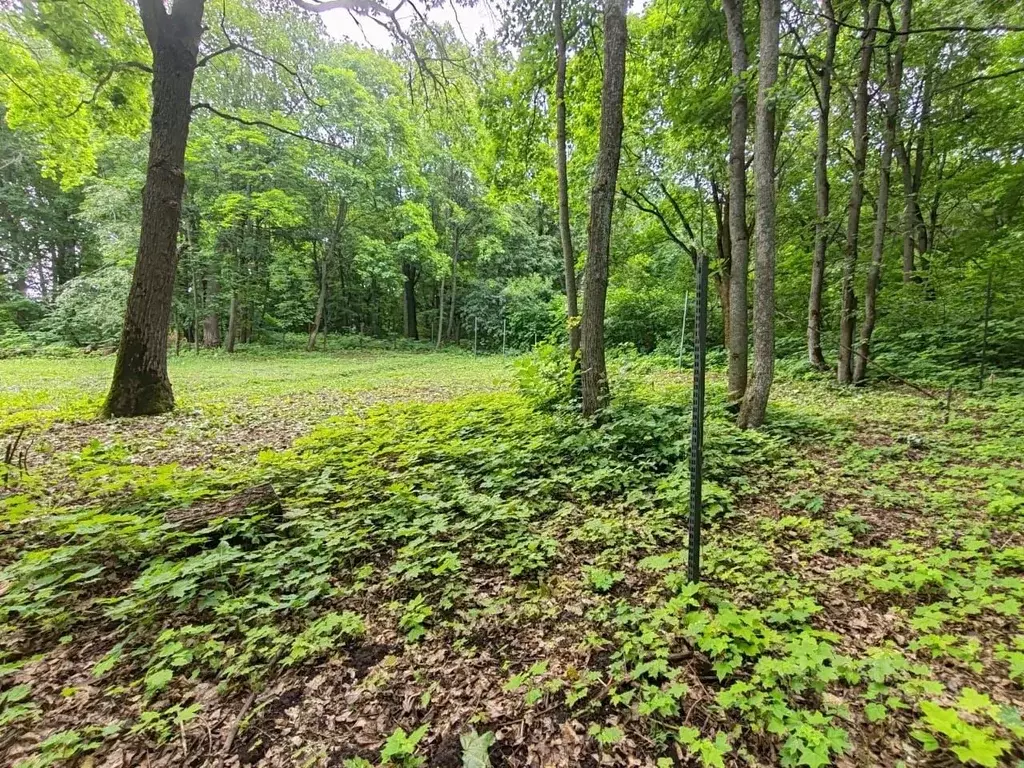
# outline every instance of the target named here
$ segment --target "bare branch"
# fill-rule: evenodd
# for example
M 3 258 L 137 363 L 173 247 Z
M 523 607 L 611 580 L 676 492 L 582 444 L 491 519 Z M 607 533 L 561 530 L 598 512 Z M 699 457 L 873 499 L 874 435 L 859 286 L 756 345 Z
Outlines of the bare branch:
M 352 155 L 352 149 L 331 141 L 311 136 L 262 120 L 245 118 L 224 112 L 205 102 L 192 104 L 191 110 L 205 110 L 222 119 L 248 126 L 266 128 L 295 138 L 329 147 L 343 152 Z
M 94 103 L 103 87 L 108 83 L 115 73 L 129 69 L 135 69 L 147 73 L 152 73 L 152 68 L 140 62 L 130 61 L 117 63 L 111 66 L 96 83 L 94 90 L 91 96 L 87 99 L 80 101 L 78 105 L 68 113 L 62 115 L 62 118 L 69 118 L 75 115 L 84 107 Z

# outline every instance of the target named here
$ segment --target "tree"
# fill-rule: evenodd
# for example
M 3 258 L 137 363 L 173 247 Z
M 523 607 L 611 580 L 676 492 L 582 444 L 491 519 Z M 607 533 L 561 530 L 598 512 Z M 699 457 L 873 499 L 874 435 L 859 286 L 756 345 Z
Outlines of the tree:
M 582 376 L 582 413 L 591 417 L 606 404 L 608 388 L 604 343 L 604 323 L 608 281 L 611 229 L 623 129 L 623 99 L 627 41 L 626 0 L 606 0 L 604 8 L 604 70 L 601 94 L 601 113 L 598 154 L 592 182 L 583 312 L 581 328 Z
M 864 193 L 864 183 L 868 146 L 869 85 L 874 45 L 881 5 L 880 0 L 862 0 L 864 22 L 861 37 L 859 64 L 853 108 L 853 130 L 854 152 L 845 252 L 843 264 L 842 290 L 837 377 L 839 384 L 851 384 L 853 380 L 854 338 L 857 308 L 854 282 L 859 253 L 860 222 Z
M 780 54 L 779 28 L 781 11 L 780 0 L 762 0 L 760 12 L 760 33 L 754 158 L 755 202 L 755 280 L 753 310 L 753 326 L 754 336 L 752 373 L 738 418 L 739 427 L 759 427 L 763 422 L 774 374 L 775 334 L 776 194 L 775 190 L 776 88 Z
M 570 367 L 575 381 L 579 363 L 578 358 L 580 347 L 579 311 L 577 296 L 575 254 L 572 243 L 571 220 L 567 163 L 565 88 L 567 60 L 562 0 L 553 0 L 553 22 L 556 56 L 555 98 L 556 120 L 556 156 L 559 235 L 563 257 L 570 358 Z
M 910 26 L 912 0 L 902 0 L 900 28 L 894 51 L 887 53 L 887 72 L 885 86 L 884 123 L 882 137 L 882 148 L 879 171 L 879 189 L 875 206 L 876 213 L 872 244 L 872 255 L 865 288 L 865 308 L 857 352 L 853 364 L 853 383 L 860 384 L 865 376 L 869 359 L 872 337 L 877 320 L 877 296 L 880 288 L 888 215 L 891 168 L 897 129 L 903 70 L 903 57 Z
M 810 365 L 824 371 L 826 364 L 821 346 L 822 315 L 822 295 L 825 279 L 826 256 L 829 238 L 830 187 L 828 170 L 829 156 L 829 125 L 833 74 L 839 26 L 831 0 L 822 0 L 822 7 L 826 22 L 825 54 L 817 73 L 818 86 L 815 92 L 818 106 L 817 129 L 817 142 L 815 158 L 815 187 L 816 215 L 814 229 L 814 245 L 808 305 L 807 346 Z
M 748 334 L 748 318 L 747 281 L 749 246 L 746 206 L 746 147 L 748 124 L 747 90 L 748 66 L 746 43 L 743 24 L 743 0 L 723 0 L 732 71 L 732 89 L 729 154 L 728 215 L 729 236 L 731 247 L 729 295 L 728 390 L 730 402 L 737 404 L 743 400 L 747 384 Z

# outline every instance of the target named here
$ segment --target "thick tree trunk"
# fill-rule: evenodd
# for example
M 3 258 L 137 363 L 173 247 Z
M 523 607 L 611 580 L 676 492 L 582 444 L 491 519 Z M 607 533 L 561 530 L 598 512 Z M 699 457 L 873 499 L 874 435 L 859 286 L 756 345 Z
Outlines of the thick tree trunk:
M 599 146 L 592 183 L 588 229 L 587 275 L 584 288 L 584 303 L 581 327 L 582 368 L 581 373 L 582 411 L 585 416 L 594 415 L 607 403 L 608 387 L 604 345 L 604 325 L 609 266 L 611 228 L 623 130 L 623 103 L 627 39 L 626 0 L 604 0 L 604 53 Z
M 747 383 L 748 341 L 747 294 L 749 246 L 749 236 L 746 217 L 746 145 L 748 125 L 747 80 L 748 59 L 743 24 L 743 0 L 723 0 L 723 8 L 726 17 L 733 83 L 731 101 L 729 168 L 729 224 L 731 247 L 731 259 L 729 293 L 728 394 L 730 402 L 736 404 L 742 401 Z
M 866 283 L 864 318 L 859 339 L 858 351 L 853 363 L 853 383 L 858 384 L 865 378 L 870 352 L 870 345 L 876 321 L 876 302 L 881 280 L 881 273 L 884 254 L 890 190 L 891 168 L 899 114 L 900 93 L 902 82 L 904 52 L 909 29 L 912 0 L 902 0 L 900 30 L 897 45 L 887 65 L 886 99 L 879 186 L 872 246 L 872 256 Z
M 853 379 L 854 333 L 856 322 L 856 301 L 854 282 L 859 251 L 859 230 L 864 191 L 863 187 L 868 145 L 868 89 L 880 4 L 879 0 L 863 0 L 864 10 L 864 28 L 861 39 L 859 71 L 854 103 L 854 162 L 848 213 L 847 239 L 843 267 L 839 349 L 837 371 L 837 379 L 840 384 L 851 384 Z
M 819 75 L 819 102 L 817 148 L 815 162 L 816 215 L 810 289 L 809 293 L 807 338 L 808 344 L 808 358 L 811 365 L 820 370 L 824 370 L 826 365 L 821 346 L 821 325 L 822 303 L 828 235 L 828 223 L 830 204 L 830 190 L 828 174 L 829 124 L 833 70 L 839 26 L 835 16 L 831 0 L 822 0 L 822 6 L 828 22 L 825 57 Z
M 174 398 L 167 372 L 167 341 L 178 252 L 176 246 L 184 181 L 184 163 L 191 110 L 191 93 L 202 26 L 204 0 L 177 0 L 169 14 L 161 0 L 140 0 L 140 13 L 153 56 L 153 106 L 146 182 L 143 192 L 140 241 L 112 383 L 103 411 L 107 416 L 135 416 L 162 413 L 173 409 Z
M 577 382 L 579 369 L 580 325 L 574 252 L 572 241 L 567 170 L 565 86 L 567 62 L 566 44 L 563 21 L 562 0 L 554 0 L 553 18 L 556 52 L 555 106 L 556 110 L 556 160 L 559 231 L 565 280 L 570 359 L 573 381 Z
M 212 274 L 206 279 L 205 294 L 206 315 L 203 320 L 203 346 L 209 348 L 217 348 L 221 345 L 220 330 L 220 318 L 215 306 L 215 302 L 219 291 L 219 286 L 217 276 Z
M 343 197 L 339 202 L 334 224 L 321 264 L 320 285 L 314 319 L 307 343 L 307 351 L 313 351 L 320 328 L 324 320 L 324 315 L 328 291 L 328 280 L 329 270 L 337 246 L 337 242 L 344 227 L 347 214 L 347 202 Z
M 407 338 L 418 340 L 417 311 L 416 304 L 415 287 L 418 275 L 415 266 L 407 262 L 402 267 L 404 278 L 404 331 Z
M 754 157 L 755 209 L 755 279 L 753 309 L 753 367 L 738 419 L 739 426 L 757 428 L 763 423 L 774 373 L 775 333 L 776 194 L 774 177 L 776 104 L 774 91 L 778 76 L 780 52 L 779 42 L 781 9 L 779 0 L 761 0 L 760 19 L 760 33 Z

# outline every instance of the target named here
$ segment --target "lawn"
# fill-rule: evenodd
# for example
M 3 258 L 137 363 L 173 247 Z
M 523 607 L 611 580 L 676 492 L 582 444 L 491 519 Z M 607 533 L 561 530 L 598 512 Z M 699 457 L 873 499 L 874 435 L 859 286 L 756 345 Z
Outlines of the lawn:
M 552 403 L 544 365 L 514 366 L 499 357 L 404 352 L 246 353 L 171 359 L 179 408 L 170 416 L 130 421 L 96 421 L 112 359 L 0 360 L 0 448 L 23 432 L 0 499 L 0 759 L 3 765 L 182 766 L 730 765 L 1019 765 L 1024 758 L 1024 394 L 955 394 L 948 417 L 942 401 L 899 389 L 841 391 L 823 380 L 784 374 L 775 386 L 767 429 L 744 433 L 731 426 L 718 376 L 709 385 L 704 582 L 685 582 L 689 374 L 634 360 L 615 367 L 615 403 L 601 424 L 589 425 Z M 269 484 L 281 502 L 243 511 L 226 500 Z M 180 512 L 235 510 L 187 527 Z

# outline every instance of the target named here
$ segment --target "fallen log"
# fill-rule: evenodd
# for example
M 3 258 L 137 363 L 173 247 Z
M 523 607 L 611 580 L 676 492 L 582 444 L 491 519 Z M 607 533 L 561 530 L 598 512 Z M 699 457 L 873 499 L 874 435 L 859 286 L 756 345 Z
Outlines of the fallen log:
M 261 515 L 266 519 L 269 528 L 283 519 L 283 508 L 274 488 L 269 484 L 262 484 L 241 491 L 227 498 L 197 501 L 187 507 L 171 510 L 165 513 L 165 522 L 179 531 L 193 533 L 209 527 L 215 521 L 234 519 L 243 520 Z

